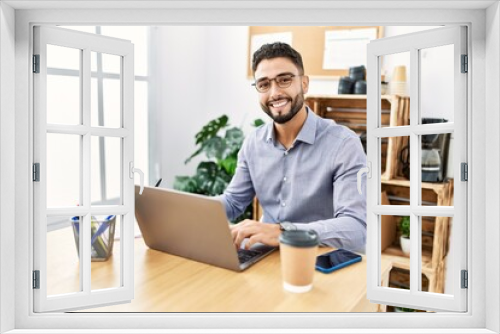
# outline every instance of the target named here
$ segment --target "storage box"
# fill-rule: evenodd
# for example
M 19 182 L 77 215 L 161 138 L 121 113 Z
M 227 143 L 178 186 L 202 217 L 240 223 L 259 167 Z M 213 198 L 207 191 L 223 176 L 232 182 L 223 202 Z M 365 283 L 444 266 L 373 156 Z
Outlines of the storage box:
M 107 261 L 112 254 L 114 237 L 115 232 L 116 218 L 115 214 L 108 216 L 100 216 L 96 217 L 92 216 L 91 221 L 91 261 Z M 79 256 L 80 225 L 80 217 L 71 218 L 77 252 Z

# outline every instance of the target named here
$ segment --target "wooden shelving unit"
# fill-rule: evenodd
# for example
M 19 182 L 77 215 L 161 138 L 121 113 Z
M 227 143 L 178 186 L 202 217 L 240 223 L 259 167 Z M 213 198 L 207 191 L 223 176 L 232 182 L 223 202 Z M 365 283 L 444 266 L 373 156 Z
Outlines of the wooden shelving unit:
M 447 217 L 436 217 L 431 220 L 427 219 L 423 219 L 422 228 L 422 274 L 425 275 L 429 282 L 428 287 L 428 292 L 444 293 L 445 282 L 445 269 L 446 259 L 449 249 L 449 235 L 451 218 Z M 422 198 L 424 202 L 433 204 L 439 206 L 449 206 L 453 205 L 453 178 L 446 182 L 440 183 L 422 183 Z M 388 194 L 389 199 L 395 198 L 394 203 L 390 204 L 408 204 L 400 201 L 405 198 L 409 198 L 409 180 L 388 180 L 382 182 L 382 190 Z M 382 256 L 392 261 L 394 267 L 403 269 L 409 271 L 410 267 L 409 263 L 410 259 L 402 253 L 399 243 L 399 234 L 395 243 L 383 251 Z

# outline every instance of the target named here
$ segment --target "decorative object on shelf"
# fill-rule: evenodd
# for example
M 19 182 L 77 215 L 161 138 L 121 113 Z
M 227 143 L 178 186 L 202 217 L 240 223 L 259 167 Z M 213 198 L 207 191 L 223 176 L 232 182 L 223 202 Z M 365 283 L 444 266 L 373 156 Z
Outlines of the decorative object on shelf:
M 360 81 L 356 81 L 354 88 L 354 94 L 366 94 L 367 92 L 367 85 L 366 81 L 362 80 L 358 80 Z
M 199 147 L 185 162 L 187 164 L 195 157 L 204 152 L 208 160 L 199 163 L 194 176 L 176 176 L 173 187 L 177 190 L 193 193 L 214 196 L 222 194 L 228 185 L 235 173 L 237 161 L 237 155 L 245 138 L 242 129 L 237 127 L 233 127 L 229 128 L 229 119 L 225 114 L 218 118 L 210 121 L 195 135 L 196 143 Z M 235 220 L 235 222 L 252 218 L 253 209 L 251 204 L 240 217 Z M 256 119 L 252 125 L 257 127 L 265 123 L 260 119 Z M 223 136 L 218 136 L 222 130 L 226 130 Z
M 349 70 L 349 77 L 355 81 L 355 82 L 360 81 L 364 81 L 366 77 L 366 69 L 364 65 L 362 65 L 360 66 L 350 67 Z
M 407 179 L 409 180 L 410 178 L 410 146 L 408 142 L 408 145 L 402 148 L 400 152 L 399 153 L 399 160 L 401 164 L 401 168 L 403 176 Z
M 349 77 L 341 77 L 339 81 L 338 90 L 338 94 L 352 94 L 354 85 L 356 81 Z
M 408 256 L 410 255 L 411 242 L 410 241 L 410 218 L 409 216 L 405 216 L 403 217 L 402 217 L 400 222 L 401 236 L 400 238 L 401 248 L 404 254 Z
M 364 65 L 359 66 L 351 67 L 349 69 L 349 76 L 341 77 L 339 81 L 338 94 L 366 94 L 366 69 Z
M 430 134 L 426 135 L 422 135 L 422 154 L 421 158 L 422 163 L 421 168 L 422 178 L 422 182 L 441 182 L 443 179 L 443 165 L 442 160 L 441 153 L 439 149 L 433 147 L 433 145 L 439 137 L 439 134 Z M 422 124 L 426 124 L 443 123 L 447 122 L 447 120 L 440 118 L 422 118 Z
M 390 94 L 395 95 L 399 95 L 403 96 L 407 95 L 407 83 L 406 66 L 396 66 L 393 71 L 393 72 L 390 83 Z

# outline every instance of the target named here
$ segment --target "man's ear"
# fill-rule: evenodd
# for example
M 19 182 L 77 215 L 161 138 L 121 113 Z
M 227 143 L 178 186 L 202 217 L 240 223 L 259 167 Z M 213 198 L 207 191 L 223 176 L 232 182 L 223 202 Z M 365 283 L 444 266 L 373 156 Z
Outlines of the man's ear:
M 303 93 L 306 94 L 308 93 L 309 83 L 309 77 L 304 75 L 303 77 L 302 75 L 302 85 Z

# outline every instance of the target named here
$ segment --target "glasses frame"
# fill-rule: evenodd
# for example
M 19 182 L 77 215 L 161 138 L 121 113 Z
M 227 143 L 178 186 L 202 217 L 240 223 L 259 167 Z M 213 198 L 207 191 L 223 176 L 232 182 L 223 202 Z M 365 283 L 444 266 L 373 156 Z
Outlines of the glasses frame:
M 264 79 L 261 81 L 268 80 L 270 84 L 268 89 L 264 90 L 260 90 L 257 86 L 258 82 L 255 82 L 250 85 L 254 86 L 259 93 L 265 93 L 269 91 L 271 89 L 273 80 L 280 88 L 286 88 L 290 87 L 295 77 L 300 77 L 304 75 L 302 74 L 296 75 L 291 73 L 287 73 L 285 74 L 281 74 L 271 79 Z M 277 80 L 278 78 L 283 77 L 288 77 L 288 75 L 292 79 L 289 84 L 281 85 L 280 84 Z

